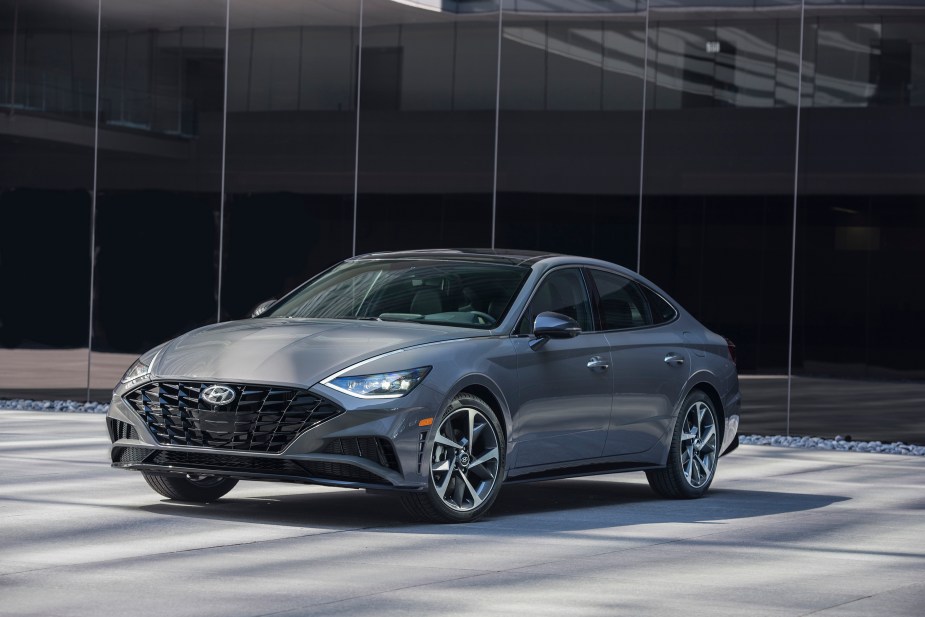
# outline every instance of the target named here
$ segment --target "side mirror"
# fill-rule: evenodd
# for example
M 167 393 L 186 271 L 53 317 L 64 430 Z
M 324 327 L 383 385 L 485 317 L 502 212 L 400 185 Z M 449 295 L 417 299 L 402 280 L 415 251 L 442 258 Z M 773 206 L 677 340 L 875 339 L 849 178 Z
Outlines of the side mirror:
M 574 337 L 581 333 L 581 329 L 577 321 L 565 315 L 552 312 L 543 312 L 536 316 L 534 323 L 533 333 L 536 338 L 529 343 L 531 349 L 536 350 L 540 348 L 551 338 L 561 339 Z
M 277 299 L 274 298 L 263 302 L 256 306 L 252 311 L 250 315 L 251 318 L 255 318 L 261 315 L 267 311 L 271 306 L 277 302 Z

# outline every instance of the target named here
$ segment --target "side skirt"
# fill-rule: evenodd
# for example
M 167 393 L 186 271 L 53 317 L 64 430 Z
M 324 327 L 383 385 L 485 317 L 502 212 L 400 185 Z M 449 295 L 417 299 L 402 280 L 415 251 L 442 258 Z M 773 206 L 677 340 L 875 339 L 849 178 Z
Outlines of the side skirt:
M 600 475 L 623 472 L 651 470 L 661 468 L 649 462 L 621 461 L 619 462 L 602 462 L 556 468 L 510 475 L 505 480 L 505 484 L 523 483 L 544 480 Z

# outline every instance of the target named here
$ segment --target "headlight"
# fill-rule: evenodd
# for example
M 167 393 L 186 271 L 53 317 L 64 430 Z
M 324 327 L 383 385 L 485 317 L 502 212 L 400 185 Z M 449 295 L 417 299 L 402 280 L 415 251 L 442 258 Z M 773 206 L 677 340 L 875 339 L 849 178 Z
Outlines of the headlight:
M 146 353 L 137 359 L 127 370 L 121 378 L 121 383 L 126 384 L 130 384 L 138 381 L 150 375 L 152 365 L 160 352 L 161 348 L 157 348 Z
M 124 385 L 138 380 L 150 374 L 150 365 L 145 363 L 139 358 L 128 369 L 123 376 L 121 381 Z
M 406 395 L 418 385 L 430 371 L 432 367 L 428 366 L 392 372 L 363 375 L 336 376 L 323 380 L 322 384 L 349 395 L 361 398 L 396 398 Z

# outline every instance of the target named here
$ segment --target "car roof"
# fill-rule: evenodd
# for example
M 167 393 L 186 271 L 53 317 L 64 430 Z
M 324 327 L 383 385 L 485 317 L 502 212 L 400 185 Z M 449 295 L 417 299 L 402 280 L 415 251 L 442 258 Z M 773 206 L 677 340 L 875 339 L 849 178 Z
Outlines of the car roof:
M 464 262 L 481 262 L 502 264 L 533 268 L 541 274 L 550 269 L 562 266 L 576 266 L 604 268 L 622 274 L 648 286 L 666 298 L 670 297 L 665 291 L 644 276 L 624 266 L 594 258 L 548 252 L 512 249 L 460 248 L 448 249 L 430 249 L 369 253 L 353 257 L 345 261 L 421 259 L 450 260 Z M 672 300 L 672 304 L 677 307 L 678 303 Z
M 473 261 L 513 265 L 530 266 L 545 259 L 563 256 L 559 254 L 537 251 L 506 249 L 491 249 L 468 248 L 464 249 L 432 249 L 368 253 L 351 258 L 351 260 L 431 259 L 461 261 Z

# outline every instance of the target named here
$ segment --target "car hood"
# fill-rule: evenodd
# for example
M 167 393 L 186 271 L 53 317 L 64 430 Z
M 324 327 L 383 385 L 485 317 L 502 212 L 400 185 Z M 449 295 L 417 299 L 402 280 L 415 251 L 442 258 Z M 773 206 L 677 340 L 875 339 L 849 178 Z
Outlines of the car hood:
M 411 346 L 488 334 L 475 330 L 404 323 L 280 318 L 263 318 L 217 324 L 192 331 L 171 341 L 159 352 L 152 368 L 154 379 L 175 378 L 277 384 L 297 384 L 308 387 L 344 368 L 371 357 Z M 396 366 L 395 370 L 414 367 Z

